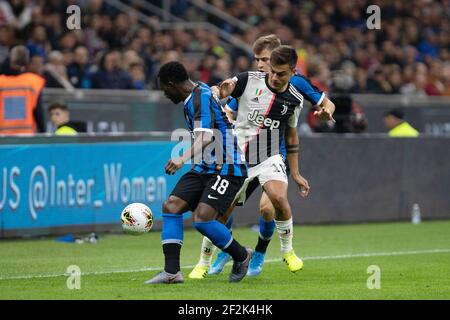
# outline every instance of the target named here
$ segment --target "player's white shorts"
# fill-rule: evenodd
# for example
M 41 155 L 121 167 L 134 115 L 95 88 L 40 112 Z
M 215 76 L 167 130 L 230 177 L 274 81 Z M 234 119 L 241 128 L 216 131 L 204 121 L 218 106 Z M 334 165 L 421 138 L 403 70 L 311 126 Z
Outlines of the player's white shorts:
M 288 179 L 286 171 L 286 166 L 282 156 L 278 154 L 267 159 L 261 163 L 256 166 L 252 167 L 248 169 L 248 176 L 245 181 L 241 189 L 238 193 L 235 198 L 238 204 L 243 204 L 251 194 L 253 190 L 249 190 L 249 185 L 253 180 L 257 178 L 259 180 L 259 184 L 262 186 L 269 181 L 275 180 L 285 182 L 287 185 Z

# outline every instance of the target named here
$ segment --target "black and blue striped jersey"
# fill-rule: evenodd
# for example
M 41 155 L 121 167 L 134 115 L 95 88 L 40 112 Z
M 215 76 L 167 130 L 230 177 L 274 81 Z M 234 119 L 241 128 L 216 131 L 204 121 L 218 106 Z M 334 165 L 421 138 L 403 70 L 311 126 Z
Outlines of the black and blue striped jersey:
M 222 155 L 216 155 L 215 150 L 212 149 L 208 159 L 202 159 L 202 162 L 195 164 L 194 170 L 200 173 L 215 174 L 244 177 L 247 177 L 247 168 L 245 159 L 238 145 L 237 138 L 231 124 L 222 109 L 220 102 L 213 94 L 210 87 L 203 83 L 197 83 L 193 89 L 192 92 L 184 102 L 184 109 L 185 119 L 190 132 L 205 131 L 212 133 L 214 137 L 214 142 L 221 146 Z

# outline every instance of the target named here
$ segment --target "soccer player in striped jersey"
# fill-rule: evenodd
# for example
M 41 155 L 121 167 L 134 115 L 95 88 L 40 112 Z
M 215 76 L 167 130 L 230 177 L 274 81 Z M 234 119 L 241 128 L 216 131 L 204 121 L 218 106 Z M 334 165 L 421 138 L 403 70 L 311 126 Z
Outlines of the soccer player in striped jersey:
M 195 135 L 195 139 L 190 149 L 186 150 L 182 156 L 168 160 L 165 168 L 166 174 L 175 174 L 190 158 L 198 159 L 198 155 L 202 155 L 201 160 L 188 172 L 181 177 L 167 200 L 163 205 L 162 243 L 165 260 L 164 270 L 146 282 L 147 284 L 174 283 L 184 282 L 180 269 L 180 252 L 183 241 L 183 213 L 189 210 L 193 212 L 194 227 L 202 234 L 207 237 L 219 248 L 233 257 L 234 263 L 229 278 L 230 282 L 239 282 L 245 277 L 253 250 L 245 248 L 236 241 L 224 224 L 218 221 L 217 217 L 226 213 L 242 186 L 247 175 L 247 166 L 244 158 L 237 146 L 237 139 L 219 101 L 213 95 L 210 87 L 202 83 L 194 83 L 190 80 L 186 70 L 183 65 L 177 62 L 169 62 L 161 67 L 158 74 L 162 90 L 169 99 L 175 104 L 184 101 L 184 113 L 188 128 Z M 216 145 L 210 154 L 205 154 L 205 148 L 212 143 Z
M 279 215 L 278 221 L 274 222 L 275 208 L 264 190 L 260 202 L 261 217 L 259 222 L 260 232 L 254 254 L 249 268 L 248 275 L 256 276 L 261 273 L 266 251 L 276 225 L 278 230 L 282 245 L 283 258 L 291 271 L 295 272 L 302 267 L 302 263 L 292 250 L 292 219 L 289 219 L 289 213 L 283 217 Z M 315 114 L 325 120 L 332 118 L 334 107 L 331 101 L 305 78 L 296 73 L 290 79 L 290 83 L 294 85 L 294 89 L 289 89 L 302 99 L 306 98 L 311 104 L 320 106 L 320 111 Z M 211 243 L 208 239 L 204 237 L 200 261 L 191 273 L 189 277 L 200 278 L 201 273 L 205 274 L 208 269 L 210 274 L 216 274 L 221 272 L 224 265 L 231 259 L 226 253 L 220 252 L 213 266 L 209 269 L 208 259 L 212 252 Z M 299 175 L 298 164 L 298 147 L 299 143 L 295 121 L 295 126 L 288 125 L 285 130 L 285 136 L 281 135 L 281 153 L 285 159 L 290 158 L 295 159 L 287 162 L 294 162 L 293 175 L 295 180 L 300 181 L 304 178 Z M 259 71 L 270 72 L 270 65 L 269 61 L 272 50 L 280 46 L 280 41 L 274 34 L 258 38 L 253 47 L 257 64 Z M 230 117 L 238 115 L 236 131 L 245 133 L 245 129 L 249 127 L 245 120 L 249 113 L 254 114 L 249 108 L 241 108 L 236 99 L 231 99 L 227 105 L 226 110 Z M 254 105 L 260 102 L 261 89 L 255 88 L 250 104 Z M 259 183 L 257 180 L 253 180 L 247 188 L 247 198 Z M 303 180 L 301 195 L 307 196 L 309 189 L 307 181 Z M 227 225 L 230 229 L 233 218 L 232 214 Z M 239 120 L 239 114 L 244 116 Z M 257 75 L 253 72 L 252 77 Z

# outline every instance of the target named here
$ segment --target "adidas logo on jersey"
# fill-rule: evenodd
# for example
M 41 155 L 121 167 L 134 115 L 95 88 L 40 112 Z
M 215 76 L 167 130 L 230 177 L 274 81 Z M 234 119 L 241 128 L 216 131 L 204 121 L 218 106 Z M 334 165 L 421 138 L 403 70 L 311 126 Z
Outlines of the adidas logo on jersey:
M 253 113 L 247 115 L 247 120 L 251 121 L 260 126 L 262 123 L 265 127 L 269 127 L 271 131 L 272 130 L 277 128 L 281 125 L 279 120 L 275 120 L 268 118 L 266 118 L 262 115 L 258 115 L 258 111 L 254 109 Z

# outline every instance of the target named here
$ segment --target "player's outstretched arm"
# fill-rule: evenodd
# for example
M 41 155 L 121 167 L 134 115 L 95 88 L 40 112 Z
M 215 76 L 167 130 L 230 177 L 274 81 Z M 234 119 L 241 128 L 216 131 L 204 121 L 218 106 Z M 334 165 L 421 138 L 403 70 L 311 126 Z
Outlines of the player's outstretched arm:
M 290 127 L 288 126 L 286 131 L 285 136 L 287 147 L 287 158 L 292 178 L 295 181 L 299 188 L 299 192 L 302 197 L 307 197 L 309 193 L 310 187 L 308 181 L 300 174 L 299 161 L 299 139 L 296 127 Z
M 330 121 L 336 122 L 333 116 L 335 110 L 335 106 L 333 102 L 329 99 L 325 97 L 319 107 L 319 110 L 315 111 L 314 114 L 316 116 L 322 121 Z
M 223 109 L 230 123 L 234 123 L 235 119 L 235 117 L 232 110 L 226 105 Z M 219 85 L 217 85 L 211 86 L 211 90 L 214 96 L 215 96 L 220 99 L 224 99 L 220 97 L 220 90 Z

